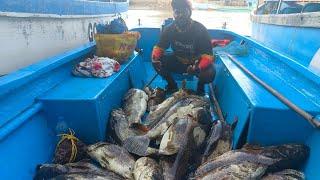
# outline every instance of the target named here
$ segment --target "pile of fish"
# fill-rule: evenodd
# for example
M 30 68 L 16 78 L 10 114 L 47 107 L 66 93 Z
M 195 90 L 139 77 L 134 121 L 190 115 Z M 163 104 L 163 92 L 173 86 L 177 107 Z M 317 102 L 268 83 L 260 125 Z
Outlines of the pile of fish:
M 181 89 L 166 99 L 164 91 L 158 88 L 154 89 L 149 88 L 144 90 L 130 89 L 125 96 L 122 108 L 114 109 L 111 113 L 108 126 L 108 142 L 101 142 L 87 146 L 87 153 L 90 158 L 67 164 L 45 164 L 39 165 L 35 179 L 124 179 L 147 180 L 166 180 L 195 179 L 199 180 L 212 179 L 261 179 L 265 180 L 288 179 L 305 179 L 304 174 L 296 170 L 300 164 L 304 162 L 309 155 L 309 148 L 301 144 L 289 144 L 265 147 L 246 145 L 242 149 L 232 150 L 232 133 L 233 127 L 223 121 L 217 120 L 212 122 L 213 109 L 208 98 L 195 95 L 191 90 Z

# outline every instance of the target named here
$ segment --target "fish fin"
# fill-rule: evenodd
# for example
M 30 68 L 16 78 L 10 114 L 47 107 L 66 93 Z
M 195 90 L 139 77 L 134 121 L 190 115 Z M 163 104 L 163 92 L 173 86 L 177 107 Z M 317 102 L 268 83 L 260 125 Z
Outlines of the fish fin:
M 146 136 L 133 136 L 128 138 L 123 142 L 123 146 L 128 152 L 141 156 L 146 156 L 148 147 L 150 142 L 150 139 Z
M 146 133 L 150 130 L 147 126 L 140 123 L 132 123 L 130 126 L 130 128 L 136 129 L 142 132 Z

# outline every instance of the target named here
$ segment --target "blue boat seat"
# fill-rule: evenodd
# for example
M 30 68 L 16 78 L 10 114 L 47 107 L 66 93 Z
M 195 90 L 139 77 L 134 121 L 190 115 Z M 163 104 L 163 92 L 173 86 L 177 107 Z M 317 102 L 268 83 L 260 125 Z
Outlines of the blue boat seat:
M 319 12 L 320 10 L 320 3 L 308 3 L 303 7 L 302 12 Z
M 92 143 L 105 140 L 106 127 L 109 115 L 112 109 L 120 107 L 122 99 L 122 95 L 126 93 L 130 87 L 142 88 L 144 84 L 145 71 L 143 68 L 141 57 L 135 53 L 126 64 L 121 65 L 120 71 L 108 78 L 93 78 L 71 77 L 39 98 L 39 100 L 44 104 L 44 110 L 52 123 L 58 133 L 64 132 L 68 128 L 72 128 L 80 139 L 87 143 Z
M 235 120 L 239 120 L 234 135 L 234 147 L 242 146 L 245 141 L 249 143 L 265 145 L 293 142 L 301 142 L 305 141 L 312 131 L 312 126 L 303 118 L 285 105 L 245 73 L 225 55 L 219 55 L 216 66 L 217 67 L 216 84 L 218 88 L 216 91 L 219 102 L 224 102 L 221 106 L 222 110 L 225 114 L 227 120 L 230 124 Z M 293 69 L 285 63 L 280 60 L 273 57 L 262 56 L 258 53 L 251 53 L 247 56 L 235 57 L 238 61 L 254 74 L 278 91 L 294 103 L 311 114 L 316 115 L 320 113 L 320 90 L 319 85 L 312 81 Z

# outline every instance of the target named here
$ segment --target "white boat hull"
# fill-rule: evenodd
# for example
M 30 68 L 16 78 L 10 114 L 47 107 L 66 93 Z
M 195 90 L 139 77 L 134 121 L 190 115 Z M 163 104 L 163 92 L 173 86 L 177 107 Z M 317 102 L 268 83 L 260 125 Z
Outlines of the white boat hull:
M 15 15 L 8 16 L 8 14 L 0 16 L 0 40 L 1 44 L 0 53 L 0 76 L 34 63 L 42 59 L 47 58 L 76 47 L 93 40 L 92 36 L 96 23 L 105 23 L 115 17 L 114 15 L 84 16 L 61 16 L 57 17 L 53 16 L 47 16 L 42 17 L 37 15 L 25 16 L 20 13 L 15 13 Z

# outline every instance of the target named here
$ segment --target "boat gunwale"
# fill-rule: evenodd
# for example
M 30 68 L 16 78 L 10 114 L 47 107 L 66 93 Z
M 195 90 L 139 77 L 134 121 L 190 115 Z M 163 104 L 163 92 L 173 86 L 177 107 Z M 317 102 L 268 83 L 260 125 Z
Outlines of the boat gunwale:
M 34 13 L 15 12 L 6 12 L 0 11 L 0 19 L 1 17 L 18 18 L 42 18 L 61 19 L 77 19 L 88 18 L 92 18 L 107 17 L 105 16 L 111 17 L 115 17 L 119 16 L 115 13 L 106 14 L 92 15 L 64 15 L 52 14 Z M 120 14 L 124 14 L 127 12 L 124 12 Z
M 254 23 L 270 24 L 274 25 L 287 26 L 291 27 L 312 28 L 320 28 L 320 20 L 316 21 L 313 21 L 319 19 L 320 19 L 320 12 L 305 12 L 301 13 L 285 14 L 263 14 L 259 15 L 255 14 L 252 12 L 250 16 L 251 21 Z
M 19 13 L 44 14 L 67 15 L 89 15 L 87 16 L 94 15 L 100 15 L 102 9 L 104 12 L 109 9 L 110 14 L 114 14 L 126 12 L 128 11 L 129 4 L 129 0 L 122 2 L 112 2 L 114 1 L 108 2 L 101 1 L 75 0 L 64 1 L 62 0 L 50 0 L 45 3 L 41 0 L 21 0 L 14 2 L 9 1 L 11 0 L 0 0 L 0 4 L 3 4 L 0 7 L 0 12 L 6 12 L 11 13 L 9 12 Z M 90 7 L 94 6 L 95 8 Z

